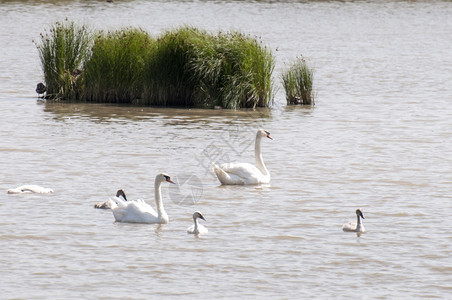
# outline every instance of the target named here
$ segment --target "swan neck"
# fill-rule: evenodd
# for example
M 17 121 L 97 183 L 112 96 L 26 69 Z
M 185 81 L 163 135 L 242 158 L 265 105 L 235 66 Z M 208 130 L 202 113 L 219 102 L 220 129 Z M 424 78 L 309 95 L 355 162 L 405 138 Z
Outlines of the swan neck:
M 263 158 L 261 152 L 261 143 L 262 137 L 259 135 L 256 136 L 255 145 L 255 160 L 256 166 L 264 175 L 268 175 L 269 174 L 267 169 L 264 163 Z
M 359 215 L 357 215 L 357 223 L 356 230 L 359 230 L 361 228 L 362 224 L 362 223 L 361 219 Z
M 196 232 L 198 228 L 198 219 L 195 217 L 193 217 L 194 221 L 194 232 Z
M 161 185 L 162 181 L 157 178 L 156 177 L 155 184 L 155 199 L 158 216 L 160 218 L 165 212 L 162 199 L 161 192 Z

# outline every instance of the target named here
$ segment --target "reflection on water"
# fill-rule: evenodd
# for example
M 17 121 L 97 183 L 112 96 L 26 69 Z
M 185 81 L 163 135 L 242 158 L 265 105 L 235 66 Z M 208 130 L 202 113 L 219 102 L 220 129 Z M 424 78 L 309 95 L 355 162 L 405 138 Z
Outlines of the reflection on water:
M 148 107 L 105 104 L 77 103 L 43 102 L 45 112 L 50 112 L 55 116 L 55 120 L 63 120 L 67 118 L 84 118 L 96 122 L 108 122 L 112 120 L 122 119 L 126 120 L 137 121 L 152 119 L 160 119 L 164 120 L 166 125 L 183 125 L 187 122 L 191 123 L 204 122 L 208 119 L 229 119 L 231 120 L 238 119 L 246 124 L 248 119 L 252 122 L 256 120 L 266 120 L 271 118 L 272 110 L 268 108 L 264 108 L 236 110 L 214 110 L 192 109 L 170 108 Z
M 84 298 L 135 299 L 164 298 L 337 298 L 356 297 L 356 290 L 362 298 L 448 298 L 451 291 L 451 220 L 452 115 L 450 106 L 452 63 L 449 59 L 452 6 L 450 1 L 374 1 L 358 2 L 316 1 L 301 2 L 233 1 L 89 1 L 2 1 L 0 5 L 0 102 L 3 116 L 0 120 L 0 210 L 0 264 L 9 276 L 1 276 L 0 289 L 4 298 Z M 262 37 L 277 57 L 275 83 L 284 64 L 301 53 L 315 65 L 316 107 L 286 107 L 283 92 L 278 91 L 274 108 L 245 111 L 178 109 L 74 103 L 36 103 L 34 90 L 41 77 L 36 50 L 32 42 L 47 25 L 69 16 L 98 28 L 141 27 L 154 34 L 184 23 L 212 30 L 233 28 Z M 95 210 L 92 204 L 106 200 L 122 187 L 130 198 L 154 202 L 154 177 L 162 171 L 183 182 L 178 190 L 162 187 L 164 205 L 171 221 L 168 225 L 116 224 L 110 211 Z M 273 178 L 269 186 L 220 186 L 211 169 L 211 161 L 254 162 L 254 140 L 257 128 L 266 128 L 275 139 L 262 144 L 262 157 Z M 366 211 L 366 234 L 359 236 L 342 232 L 342 226 L 359 206 Z M 39 184 L 56 190 L 52 195 L 7 195 L 7 189 L 23 184 Z M 196 209 L 207 216 L 208 235 L 198 239 L 186 233 Z

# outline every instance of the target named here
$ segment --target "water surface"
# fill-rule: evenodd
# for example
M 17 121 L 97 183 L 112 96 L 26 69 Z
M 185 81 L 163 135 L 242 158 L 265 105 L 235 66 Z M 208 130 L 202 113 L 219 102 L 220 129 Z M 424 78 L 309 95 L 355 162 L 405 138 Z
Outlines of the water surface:
M 297 2 L 187 1 L 117 1 L 113 3 L 74 1 L 41 2 L 3 1 L 0 5 L 0 99 L 2 115 L 0 126 L 0 213 L 0 288 L 4 298 L 46 299 L 51 298 L 115 299 L 188 298 L 448 298 L 452 290 L 451 229 L 452 85 L 452 60 L 449 54 L 452 47 L 452 2 Z M 275 81 L 279 87 L 273 108 L 254 111 L 191 110 L 83 104 L 37 103 L 34 88 L 42 78 L 36 49 L 32 41 L 51 24 L 70 15 L 74 20 L 97 28 L 114 29 L 126 26 L 138 26 L 154 34 L 186 23 L 212 31 L 235 29 L 257 36 L 274 51 L 277 62 Z M 180 180 L 180 186 L 163 186 L 164 203 L 171 222 L 165 226 L 115 223 L 111 212 L 95 210 L 92 205 L 113 195 L 118 188 L 124 188 L 130 199 L 142 198 L 153 204 L 153 182 L 156 174 L 163 171 Z M 268 129 L 275 140 L 263 140 L 263 157 L 272 176 L 271 185 L 244 187 L 220 186 L 209 167 L 211 160 L 253 162 L 253 138 L 258 127 Z M 278 76 L 291 60 L 301 54 L 315 67 L 316 107 L 286 107 Z M 7 195 L 6 190 L 28 182 L 54 188 L 54 195 Z M 354 210 L 359 207 L 363 209 L 367 233 L 360 237 L 341 231 L 342 224 L 354 219 Z M 195 209 L 203 212 L 210 235 L 198 238 L 185 234 Z

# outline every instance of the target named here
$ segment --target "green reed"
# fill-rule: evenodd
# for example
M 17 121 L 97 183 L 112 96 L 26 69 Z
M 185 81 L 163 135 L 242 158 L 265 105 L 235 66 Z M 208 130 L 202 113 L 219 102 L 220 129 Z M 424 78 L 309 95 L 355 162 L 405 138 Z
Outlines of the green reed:
M 233 109 L 242 107 L 253 108 L 257 106 L 267 106 L 271 103 L 273 95 L 271 77 L 274 67 L 274 62 L 272 54 L 256 40 L 237 32 L 221 33 L 215 36 L 210 35 L 204 38 L 203 43 L 194 48 L 188 67 L 193 77 L 197 82 L 196 90 L 198 101 L 207 101 L 207 103 L 200 103 L 200 106 L 210 106 L 215 105 Z
M 84 81 L 85 85 L 84 94 L 84 100 L 93 102 L 122 103 L 135 103 L 139 101 L 143 92 L 143 73 L 146 61 L 155 42 L 147 33 L 139 29 L 122 29 L 122 30 L 104 33 L 100 32 L 96 34 L 92 49 L 92 54 L 85 64 L 84 75 Z
M 194 106 L 193 90 L 195 89 L 195 81 L 187 70 L 187 63 L 192 52 L 191 48 L 197 46 L 198 30 L 190 28 L 183 28 L 178 30 L 168 31 L 162 34 L 156 41 L 156 45 L 153 49 L 152 53 L 148 56 L 144 73 L 144 91 L 142 101 L 143 104 L 162 106 L 177 106 L 190 107 Z
M 293 104 L 314 105 L 313 86 L 313 69 L 311 69 L 303 58 L 297 58 L 296 60 L 289 69 L 282 73 L 282 78 L 283 84 L 286 94 L 287 105 Z
M 78 26 L 72 22 L 64 21 L 66 22 L 57 22 L 50 28 L 48 32 L 41 34 L 41 42 L 36 44 L 38 50 L 45 81 L 47 88 L 47 97 L 54 99 L 76 99 L 80 94 L 82 86 L 80 79 L 80 70 L 82 69 L 85 58 L 89 55 L 91 39 L 90 32 L 83 26 Z

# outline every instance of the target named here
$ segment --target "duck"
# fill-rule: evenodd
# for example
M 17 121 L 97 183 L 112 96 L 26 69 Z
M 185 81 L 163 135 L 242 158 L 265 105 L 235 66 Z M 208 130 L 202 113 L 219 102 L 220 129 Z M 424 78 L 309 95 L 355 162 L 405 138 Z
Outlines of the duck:
M 107 201 L 94 204 L 94 208 L 101 209 L 109 209 L 111 208 L 110 201 L 111 200 L 107 200 Z M 119 198 L 123 201 L 128 201 L 124 190 L 123 189 L 119 189 L 116 194 L 116 198 Z
M 54 190 L 50 188 L 46 188 L 38 185 L 23 185 L 16 188 L 10 189 L 8 189 L 7 193 L 10 194 L 29 194 L 33 193 L 40 194 L 49 194 L 54 193 Z
M 198 223 L 198 219 L 202 219 L 202 220 L 206 221 L 206 220 L 200 211 L 196 211 L 195 213 L 194 211 L 193 217 L 194 225 L 191 226 L 187 228 L 187 233 L 190 234 L 200 235 L 201 234 L 206 234 L 208 233 L 208 229 L 202 225 Z
M 45 92 L 46 94 L 47 88 L 47 87 L 41 82 L 37 84 L 36 90 L 35 90 L 38 95 L 39 98 L 40 96 L 41 94 L 43 99 L 44 97 Z
M 351 222 L 347 223 L 342 226 L 343 231 L 347 232 L 351 232 L 364 233 L 365 231 L 364 225 L 362 223 L 361 218 L 364 219 L 365 219 L 361 210 L 362 209 L 356 209 L 357 222 Z
M 120 198 L 110 199 L 110 206 L 116 222 L 133 223 L 162 224 L 166 224 L 169 222 L 169 218 L 164 208 L 161 193 L 161 185 L 163 182 L 176 183 L 171 180 L 170 176 L 164 173 L 160 173 L 155 178 L 155 199 L 157 211 L 156 211 L 148 204 L 143 200 L 125 201 Z
M 218 179 L 222 185 L 251 185 L 266 184 L 270 182 L 270 174 L 264 163 L 261 152 L 261 140 L 265 137 L 271 140 L 273 140 L 269 132 L 263 129 L 259 129 L 256 134 L 255 143 L 255 165 L 247 163 L 229 163 L 218 165 L 212 162 L 213 169 Z

